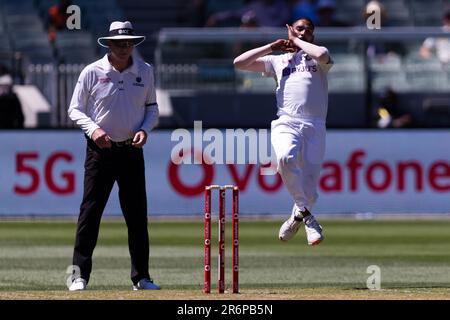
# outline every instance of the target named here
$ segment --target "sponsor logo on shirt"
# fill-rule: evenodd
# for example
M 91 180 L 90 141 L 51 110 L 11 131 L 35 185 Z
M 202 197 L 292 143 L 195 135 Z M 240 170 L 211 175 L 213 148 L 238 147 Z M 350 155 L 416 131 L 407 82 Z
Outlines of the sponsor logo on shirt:
M 288 62 L 289 65 L 282 70 L 282 77 L 285 77 L 296 72 L 317 72 L 317 65 L 313 62 L 308 65 L 307 63 L 308 61 L 312 61 L 312 59 L 308 54 L 304 53 L 292 57 Z M 300 60 L 298 65 L 296 65 L 297 58 L 301 58 L 298 60 Z M 282 62 L 285 63 L 284 59 Z
M 317 72 L 317 67 L 314 63 L 314 65 L 303 65 L 292 67 L 287 67 L 282 70 L 282 77 L 285 77 L 296 72 Z

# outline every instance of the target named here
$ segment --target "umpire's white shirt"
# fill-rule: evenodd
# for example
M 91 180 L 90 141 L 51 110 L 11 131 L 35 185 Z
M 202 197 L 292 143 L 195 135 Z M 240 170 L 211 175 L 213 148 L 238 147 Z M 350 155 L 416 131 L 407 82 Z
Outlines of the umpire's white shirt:
M 321 120 L 325 121 L 328 107 L 328 92 L 327 73 L 333 64 L 332 60 L 325 64 L 321 64 L 301 50 L 295 53 L 288 53 L 280 55 L 268 55 L 261 58 L 265 64 L 266 75 L 275 77 L 277 81 L 276 97 L 279 116 L 286 115 L 297 118 Z
M 153 67 L 137 57 L 133 57 L 133 64 L 122 72 L 117 71 L 110 63 L 106 54 L 103 58 L 87 66 L 82 70 L 75 88 L 73 94 L 68 112 L 70 118 L 90 137 L 97 128 L 101 128 L 110 136 L 113 141 L 122 141 L 132 138 L 136 132 L 142 129 L 148 132 L 156 125 L 159 113 L 156 101 L 156 95 L 154 83 Z

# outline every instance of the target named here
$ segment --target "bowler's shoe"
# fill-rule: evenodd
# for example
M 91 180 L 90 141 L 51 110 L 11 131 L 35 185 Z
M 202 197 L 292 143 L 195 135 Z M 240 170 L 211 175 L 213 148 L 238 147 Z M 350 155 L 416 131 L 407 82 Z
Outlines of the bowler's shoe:
M 294 205 L 290 218 L 285 221 L 281 227 L 279 231 L 279 239 L 282 241 L 288 241 L 293 238 L 298 231 L 303 220 L 302 216 L 301 216 L 299 211 L 295 205 Z
M 306 217 L 303 220 L 305 224 L 305 229 L 307 237 L 308 244 L 312 246 L 317 245 L 323 241 L 324 237 L 322 233 L 322 228 L 316 220 L 314 216 L 311 215 Z

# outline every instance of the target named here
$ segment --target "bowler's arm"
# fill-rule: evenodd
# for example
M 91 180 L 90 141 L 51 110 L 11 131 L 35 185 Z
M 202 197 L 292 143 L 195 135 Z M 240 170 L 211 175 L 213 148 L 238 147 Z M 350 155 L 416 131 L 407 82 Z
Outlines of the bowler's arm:
M 316 45 L 305 41 L 298 38 L 296 38 L 293 42 L 294 42 L 294 44 L 300 48 L 307 54 L 319 63 L 322 64 L 327 64 L 330 62 L 331 58 L 328 49 L 325 47 Z
M 291 26 L 287 25 L 288 31 L 288 36 L 290 41 L 297 47 L 301 49 L 320 64 L 328 64 L 331 60 L 328 49 L 325 47 L 321 46 L 302 40 L 295 36 Z
M 242 70 L 258 72 L 265 72 L 265 63 L 260 58 L 275 51 L 279 50 L 289 52 L 294 50 L 289 40 L 279 39 L 278 40 L 260 47 L 247 51 L 235 58 L 233 63 L 234 63 L 235 68 Z
M 272 52 L 270 45 L 270 43 L 261 47 L 256 48 L 245 52 L 234 59 L 234 65 L 236 69 L 245 70 L 245 71 L 264 72 L 265 70 L 265 64 L 260 58 Z

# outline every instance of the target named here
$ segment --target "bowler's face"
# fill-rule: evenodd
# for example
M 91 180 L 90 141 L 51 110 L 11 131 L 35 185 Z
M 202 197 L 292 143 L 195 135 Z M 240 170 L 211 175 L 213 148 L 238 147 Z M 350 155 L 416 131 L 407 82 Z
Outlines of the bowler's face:
M 314 31 L 313 26 L 306 20 L 297 20 L 293 25 L 294 32 L 297 37 L 304 41 L 312 43 L 314 39 L 313 33 Z

